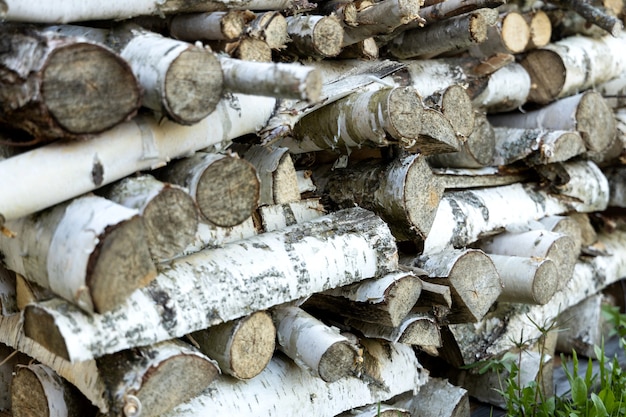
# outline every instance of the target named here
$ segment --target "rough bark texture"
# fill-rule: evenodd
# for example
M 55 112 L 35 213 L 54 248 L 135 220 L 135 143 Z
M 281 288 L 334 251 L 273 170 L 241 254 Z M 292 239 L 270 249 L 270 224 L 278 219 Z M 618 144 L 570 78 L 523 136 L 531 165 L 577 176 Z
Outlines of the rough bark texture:
M 0 123 L 24 130 L 34 137 L 34 142 L 45 142 L 60 138 L 84 138 L 104 131 L 134 116 L 140 104 L 141 96 L 140 87 L 129 65 L 119 56 L 109 49 L 85 39 L 60 35 L 51 32 L 7 24 L 2 27 L 1 42 L 3 53 L 0 60 Z
M 271 359 L 275 349 L 276 329 L 269 313 L 262 311 L 258 311 L 248 316 L 204 329 L 191 334 L 191 338 L 200 351 L 217 362 L 221 371 L 241 380 L 253 378 L 263 371 Z
M 246 220 L 258 206 L 260 185 L 256 171 L 253 165 L 235 155 L 228 155 L 200 152 L 191 156 L 174 162 L 155 174 L 159 179 L 185 187 L 196 202 L 202 216 L 201 220 L 217 226 L 226 227 L 235 226 Z
M 49 210 L 7 224 L 19 237 L 9 238 L 0 235 L 0 250 L 4 255 L 4 261 L 7 267 L 64 298 L 90 313 L 110 311 L 122 303 L 133 291 L 148 284 L 157 274 L 147 245 L 145 227 L 136 210 L 129 209 L 100 197 L 86 196 L 72 202 L 56 206 Z
M 386 224 L 372 213 L 359 208 L 354 208 L 333 213 L 300 225 L 291 226 L 276 232 L 270 232 L 175 260 L 146 288 L 134 292 L 122 306 L 105 314 L 90 317 L 59 299 L 30 306 L 25 311 L 25 333 L 61 356 L 73 361 L 89 359 L 138 345 L 145 345 L 176 337 L 324 290 L 395 271 L 398 265 L 395 242 Z

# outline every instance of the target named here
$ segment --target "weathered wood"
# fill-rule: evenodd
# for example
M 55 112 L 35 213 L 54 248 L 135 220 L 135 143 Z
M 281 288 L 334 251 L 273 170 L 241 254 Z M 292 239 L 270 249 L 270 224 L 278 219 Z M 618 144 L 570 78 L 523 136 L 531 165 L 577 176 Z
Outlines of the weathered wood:
M 287 148 L 279 147 L 271 149 L 267 147 L 255 145 L 246 145 L 234 144 L 228 149 L 235 152 L 254 167 L 259 178 L 260 190 L 259 205 L 286 204 L 300 200 L 300 193 L 298 187 L 295 168 L 291 157 Z
M 612 166 L 604 169 L 603 171 L 607 178 L 609 186 L 609 206 L 614 207 L 626 207 L 626 188 L 624 182 L 626 178 L 626 169 L 622 166 Z
M 275 348 L 276 329 L 269 312 L 259 311 L 244 317 L 194 332 L 189 336 L 199 350 L 217 362 L 221 371 L 239 379 L 248 379 L 253 378 L 263 371 L 273 356 Z
M 211 47 L 216 50 L 221 51 L 236 59 L 252 62 L 263 62 L 268 63 L 272 62 L 272 50 L 266 42 L 260 39 L 247 36 L 245 36 L 233 42 L 217 43 L 211 43 Z
M 279 11 L 269 11 L 257 15 L 255 19 L 248 23 L 246 27 L 246 34 L 250 37 L 263 40 L 272 50 L 282 50 L 290 40 L 287 28 L 287 20 Z
M 198 415 L 231 416 L 235 414 L 242 417 L 258 416 L 313 415 L 321 417 L 333 417 L 337 414 L 350 409 L 386 400 L 396 395 L 423 385 L 426 381 L 427 374 L 417 361 L 411 348 L 400 344 L 390 344 L 366 340 L 362 376 L 358 378 L 344 378 L 329 384 L 301 369 L 290 360 L 281 354 L 276 355 L 265 370 L 257 377 L 247 381 L 238 381 L 224 378 L 217 381 L 214 385 L 199 396 L 163 416 L 174 417 L 186 415 Z
M 249 218 L 258 206 L 260 186 L 256 171 L 253 165 L 235 155 L 228 155 L 204 152 L 197 152 L 193 155 L 173 162 L 154 175 L 161 180 L 177 184 L 187 189 L 197 205 L 201 214 L 201 220 L 222 227 L 236 226 Z
M 566 169 L 571 178 L 570 182 L 560 187 L 558 194 L 553 194 L 532 184 L 517 184 L 483 189 L 456 191 L 446 191 L 440 201 L 431 231 L 424 243 L 424 253 L 435 253 L 443 250 L 450 245 L 457 247 L 463 247 L 481 238 L 495 233 L 508 226 L 527 223 L 532 220 L 550 215 L 566 213 L 570 211 L 589 212 L 604 210 L 608 203 L 608 182 L 597 166 L 588 160 L 566 163 Z M 574 199 L 566 199 L 561 196 L 574 197 Z M 514 205 L 510 204 L 514 200 Z
M 435 306 L 441 306 L 448 310 L 452 305 L 452 300 L 450 287 L 446 285 L 433 283 L 431 280 L 422 280 L 422 290 L 418 299 L 414 307 L 414 310 L 418 310 Z
M 441 347 L 441 337 L 439 329 L 439 325 L 434 317 L 426 313 L 410 313 L 395 327 L 353 319 L 346 319 L 346 324 L 366 337 L 381 339 L 396 343 L 400 343 L 415 346 L 420 346 Z
M 422 19 L 424 19 L 424 24 L 427 25 L 456 16 L 476 10 L 484 8 L 496 8 L 505 3 L 501 0 L 474 0 L 470 1 L 466 0 L 446 0 L 430 5 L 425 4 L 420 10 L 419 14 Z M 407 29 L 415 26 L 415 23 L 409 23 L 405 28 Z
M 336 417 L 410 417 L 411 415 L 408 411 L 401 408 L 384 404 L 375 404 L 367 406 L 356 408 L 337 415 Z
M 595 229 L 592 225 L 588 213 L 571 213 L 568 217 L 575 221 L 580 229 L 581 246 L 584 247 L 592 245 L 597 242 L 598 237 Z
M 138 82 L 126 61 L 109 49 L 86 39 L 56 34 L 50 31 L 41 31 L 31 27 L 5 24 L 0 28 L 3 52 L 0 58 L 2 73 L 0 80 L 0 123 L 24 130 L 34 137 L 31 142 L 48 142 L 61 137 L 68 139 L 84 138 L 107 130 L 133 117 L 140 105 L 141 93 Z
M 320 293 L 313 294 L 304 302 L 303 307 L 312 307 L 320 310 L 334 313 L 341 316 L 353 318 L 366 322 L 375 323 L 391 327 L 397 327 L 410 311 L 415 304 L 420 295 L 421 289 L 421 280 L 411 272 L 393 272 L 382 277 L 362 281 L 358 283 L 336 288 Z
M 189 246 L 185 248 L 181 255 L 190 255 L 204 249 L 220 247 L 227 243 L 245 239 L 252 236 L 256 235 L 261 232 L 261 227 L 255 223 L 253 216 L 236 226 L 226 227 L 222 227 L 200 222 L 193 241 Z
M 59 416 L 76 417 L 95 414 L 95 410 L 91 407 L 89 403 L 76 388 L 59 376 L 55 374 L 53 370 L 42 364 L 31 364 L 29 365 L 17 365 L 11 385 L 11 412 L 14 417 L 43 416 Z
M 337 18 L 333 16 L 299 15 L 287 17 L 287 30 L 292 42 L 288 45 L 290 51 L 304 57 L 323 58 L 336 56 L 340 53 L 344 35 L 343 27 Z
M 547 45 L 540 49 L 529 52 L 520 62 L 528 72 L 531 78 L 533 86 L 529 95 L 529 100 L 541 104 L 546 104 L 559 98 L 570 96 L 617 77 L 626 70 L 626 59 L 617 52 L 621 50 L 626 39 L 626 33 L 620 32 L 617 37 L 607 35 L 600 38 L 591 38 L 583 36 L 572 36 Z
M 350 26 L 356 26 L 357 24 L 356 16 L 357 12 L 357 4 L 351 0 L 329 0 L 317 3 L 317 9 L 321 14 L 328 15 L 335 14 L 343 25 Z
M 471 100 L 464 87 L 458 84 L 454 84 L 440 91 L 435 92 L 424 99 L 424 104 L 429 107 L 439 111 L 449 120 L 456 134 L 462 137 L 468 137 L 474 129 L 474 113 Z
M 344 336 L 340 334 L 338 329 L 329 327 L 300 308 L 293 306 L 279 306 L 272 309 L 271 313 L 277 330 L 278 348 L 295 362 L 299 367 L 329 383 L 354 375 L 357 371 L 357 365 L 361 358 L 357 346 Z
M 468 49 L 471 45 L 485 42 L 487 34 L 488 19 L 485 15 L 495 11 L 491 9 L 480 9 L 484 12 L 477 11 L 438 22 L 423 28 L 413 29 L 402 32 L 389 43 L 389 51 L 392 55 L 400 59 L 404 59 L 417 57 L 424 58 L 431 58 L 447 52 L 460 52 Z
M 552 297 L 556 291 L 560 280 L 560 274 L 556 263 L 549 258 L 532 257 L 489 254 L 490 258 L 494 264 L 503 284 L 503 290 L 496 301 L 504 302 L 534 304 L 546 304 Z
M 0 265 L 0 316 L 9 316 L 17 313 L 20 311 L 16 301 L 16 280 L 17 278 L 15 272 L 7 269 L 2 265 Z
M 108 415 L 139 416 L 157 417 L 199 394 L 217 378 L 220 371 L 216 363 L 188 344 L 177 340 L 170 340 L 155 345 L 126 350 L 99 358 L 96 361 L 100 378 L 106 386 L 109 405 Z
M 15 301 L 18 311 L 23 311 L 26 306 L 31 303 L 48 300 L 57 297 L 50 289 L 41 286 L 31 281 L 29 281 L 20 274 L 14 273 L 15 277 Z
M 496 141 L 494 130 L 484 114 L 476 112 L 472 128 L 470 135 L 461 144 L 460 151 L 441 154 L 432 155 L 428 157 L 429 164 L 434 167 L 465 168 L 479 168 L 492 164 Z
M 444 188 L 450 190 L 455 189 L 480 188 L 502 186 L 509 185 L 521 182 L 525 182 L 534 177 L 527 168 L 518 168 L 489 166 L 489 167 L 469 169 L 465 168 L 433 168 L 433 172 L 436 176 L 438 180 L 444 184 Z
M 594 87 L 597 91 L 601 93 L 608 103 L 614 110 L 619 124 L 621 118 L 619 114 L 621 108 L 626 108 L 626 73 Z
M 229 91 L 246 94 L 305 100 L 313 102 L 318 100 L 322 86 L 320 77 L 317 71 L 312 67 L 295 64 L 260 62 L 253 62 L 221 57 L 220 62 L 224 77 L 224 88 Z
M 579 255 L 582 245 L 582 226 L 579 221 L 575 221 L 576 213 L 571 213 L 565 216 L 561 215 L 561 216 L 556 215 L 543 217 L 538 222 L 542 227 L 551 232 L 563 234 L 571 238 L 574 244 L 574 252 Z M 579 214 L 579 216 L 584 216 L 588 219 L 585 214 Z
M 452 305 L 450 312 L 446 317 L 450 323 L 476 322 L 481 320 L 498 297 L 502 291 L 502 283 L 493 263 L 485 253 L 479 250 L 469 249 L 467 250 L 449 250 L 439 253 L 415 258 L 414 264 L 428 272 L 429 277 L 424 279 L 430 282 L 449 286 L 451 291 Z
M 595 348 L 602 345 L 605 338 L 608 339 L 608 335 L 603 332 L 606 322 L 602 312 L 602 307 L 605 301 L 605 297 L 601 293 L 597 293 L 588 297 L 579 303 L 564 310 L 558 317 L 559 328 L 557 336 L 556 351 L 564 353 L 568 355 L 575 351 L 579 356 L 583 356 L 588 358 L 597 359 Z
M 401 396 L 400 400 L 394 403 L 398 406 L 405 408 L 410 412 L 411 417 L 429 417 L 433 416 L 444 417 L 466 417 L 470 415 L 470 405 L 468 393 L 465 389 L 451 384 L 448 380 L 434 377 L 429 377 L 428 382 L 415 394 L 411 393 L 411 396 Z
M 262 228 L 264 232 L 279 230 L 294 224 L 306 222 L 325 215 L 327 212 L 317 198 L 310 198 L 294 202 L 277 205 L 269 205 L 260 207 L 258 211 L 261 217 Z
M 375 60 L 379 58 L 380 51 L 375 39 L 373 38 L 368 38 L 357 43 L 344 47 L 340 53 L 336 58 L 344 60 L 347 59 L 356 59 Z
M 565 161 L 582 154 L 586 151 L 585 145 L 579 132 L 574 131 L 548 130 L 540 128 L 531 128 L 527 129 L 519 128 L 497 127 L 493 129 L 495 136 L 495 152 L 493 163 L 499 165 L 506 165 L 524 159 L 528 164 L 539 165 Z
M 427 236 L 435 216 L 438 204 L 443 192 L 443 185 L 436 181 L 424 156 L 419 153 L 385 163 L 379 160 L 362 161 L 351 167 L 324 172 L 318 170 L 313 174 L 313 178 L 320 192 L 334 204 L 339 207 L 346 208 L 355 204 L 374 211 L 387 222 L 398 240 L 409 240 L 422 239 Z
M 248 11 L 231 10 L 225 11 L 198 13 L 178 14 L 171 17 L 168 21 L 169 35 L 175 38 L 189 42 L 215 40 L 233 40 L 237 39 L 243 35 L 247 23 L 255 18 L 254 13 Z
M 512 11 L 502 13 L 495 23 L 487 28 L 486 40 L 469 48 L 470 54 L 477 57 L 487 57 L 497 53 L 507 53 L 514 54 L 523 52 L 526 49 L 530 39 L 530 28 L 522 14 Z
M 105 189 L 99 193 L 110 200 L 129 208 L 137 210 L 142 217 L 145 229 L 147 246 L 154 260 L 161 261 L 172 258 L 182 253 L 185 248 L 190 245 L 194 238 L 198 227 L 198 214 L 194 200 L 182 187 L 161 182 L 150 175 L 145 174 L 140 176 L 126 178 Z
M 97 196 L 85 196 L 70 202 L 56 206 L 46 211 L 11 222 L 6 225 L 19 236 L 14 238 L 0 237 L 0 250 L 4 255 L 4 262 L 8 268 L 52 291 L 90 313 L 110 311 L 122 303 L 136 289 L 147 285 L 157 274 L 147 245 L 145 227 L 137 212 Z
M 397 269 L 397 249 L 393 238 L 386 224 L 371 212 L 356 207 L 330 214 L 300 225 L 291 226 L 279 231 L 266 233 L 172 261 L 149 286 L 133 293 L 122 306 L 106 314 L 89 316 L 59 299 L 28 306 L 24 315 L 26 334 L 59 355 L 73 361 L 85 360 L 138 345 L 146 345 L 177 337 L 261 310 L 335 287 L 386 274 Z
M 5 344 L 0 343 L 0 410 L 10 412 L 11 408 L 11 383 L 13 379 L 16 366 L 26 364 L 33 359 Z
M 256 96 L 233 95 L 221 101 L 216 110 L 200 122 L 191 126 L 184 126 L 168 121 L 159 122 L 152 117 L 138 117 L 87 141 L 58 142 L 23 153 L 0 162 L 0 177 L 8 180 L 0 182 L 0 223 L 28 215 L 72 198 L 142 170 L 149 170 L 164 165 L 173 158 L 181 157 L 197 150 L 229 142 L 234 138 L 250 133 L 254 133 L 268 121 L 274 110 L 276 99 Z
M 572 9 L 584 18 L 588 23 L 597 25 L 606 31 L 612 36 L 617 37 L 622 30 L 624 26 L 621 20 L 614 16 L 603 11 L 602 8 L 594 6 L 594 5 L 586 1 L 576 0 L 565 1 L 561 0 L 551 0 L 551 2 L 566 8 Z

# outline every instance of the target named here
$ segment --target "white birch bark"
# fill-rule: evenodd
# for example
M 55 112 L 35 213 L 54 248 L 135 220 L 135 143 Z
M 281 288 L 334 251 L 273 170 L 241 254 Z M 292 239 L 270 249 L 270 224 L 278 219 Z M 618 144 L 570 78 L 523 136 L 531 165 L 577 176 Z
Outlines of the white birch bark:
M 531 79 L 524 67 L 517 63 L 513 62 L 496 71 L 488 77 L 487 85 L 484 90 L 473 99 L 473 104 L 477 107 L 489 113 L 505 112 L 514 110 L 526 103 L 531 90 Z
M 119 305 L 136 289 L 146 285 L 157 275 L 145 238 L 145 227 L 136 209 L 130 209 L 100 197 L 84 196 L 36 215 L 25 217 L 6 224 L 19 236 L 14 238 L 0 237 L 0 249 L 4 254 L 7 267 L 39 285 L 45 287 L 89 313 L 109 311 Z
M 446 417 L 466 417 L 471 415 L 471 411 L 468 392 L 464 388 L 453 385 L 446 379 L 430 377 L 425 385 L 420 388 L 419 392 L 407 398 L 402 398 L 402 396 L 400 401 L 394 402 L 395 405 L 407 409 L 410 413 L 411 417 L 427 417 L 431 416 Z
M 557 195 L 538 189 L 530 184 L 518 184 L 482 189 L 445 192 L 441 200 L 430 232 L 424 244 L 424 253 L 434 253 L 444 250 L 449 246 L 462 247 L 511 225 L 521 224 L 550 215 L 560 214 L 572 211 L 585 212 L 602 211 L 608 206 L 609 188 L 607 180 L 597 166 L 591 162 L 578 161 L 565 164 L 571 178 L 570 183 L 564 185 Z M 567 201 L 559 196 L 573 197 L 577 200 Z
M 621 74 L 621 75 L 599 85 L 595 85 L 595 89 L 603 95 L 607 102 L 613 109 L 617 109 L 626 107 L 626 72 Z
M 271 312 L 277 331 L 278 348 L 289 357 L 300 367 L 314 376 L 331 383 L 343 378 L 349 377 L 356 373 L 357 363 L 362 360 L 357 346 L 344 336 L 340 334 L 339 329 L 330 327 L 298 307 L 292 306 L 277 306 Z
M 233 10 L 229 11 L 224 11 L 200 13 L 191 13 L 179 14 L 172 16 L 168 23 L 169 33 L 173 38 L 191 42 L 213 40 L 234 40 L 240 37 L 244 34 L 245 24 L 249 21 L 254 18 L 254 14 L 249 11 L 244 11 Z
M 579 255 L 582 245 L 582 226 L 579 222 L 575 220 L 575 214 L 571 214 L 566 216 L 560 216 L 556 215 L 552 216 L 547 216 L 543 218 L 539 219 L 539 224 L 544 228 L 549 231 L 563 234 L 571 238 L 574 244 L 574 251 Z
M 337 414 L 353 408 L 386 400 L 401 393 L 417 389 L 426 382 L 427 373 L 417 361 L 411 347 L 398 344 L 386 344 L 370 341 L 368 351 L 371 361 L 364 362 L 364 375 L 360 378 L 344 378 L 332 383 L 327 383 L 301 369 L 290 360 L 282 355 L 276 355 L 265 370 L 257 377 L 249 381 L 219 380 L 211 388 L 187 403 L 183 404 L 163 416 L 170 417 L 196 415 L 231 416 L 235 414 L 241 417 L 251 417 L 261 415 L 272 417 L 291 415 L 314 415 L 320 417 L 333 417 Z
M 302 200 L 295 202 L 278 205 L 271 205 L 259 207 L 258 211 L 261 217 L 262 226 L 264 232 L 268 232 L 282 229 L 286 227 L 294 224 L 306 222 L 325 215 L 326 211 L 317 198 L 311 198 Z
M 521 340 L 530 340 L 540 337 L 540 332 L 535 323 L 548 324 L 563 311 L 587 298 L 590 294 L 594 294 L 610 284 L 626 276 L 626 265 L 623 261 L 626 256 L 626 232 L 616 231 L 610 234 L 600 234 L 599 239 L 606 251 L 607 255 L 598 256 L 577 262 L 572 278 L 564 288 L 557 292 L 548 303 L 542 306 L 535 306 L 506 304 L 500 305 L 480 322 L 475 324 L 462 324 L 450 326 L 460 347 L 465 363 L 472 363 L 493 356 L 500 355 L 514 347 L 515 342 Z
M 198 213 L 194 201 L 184 188 L 175 185 L 161 182 L 150 175 L 145 174 L 140 176 L 128 177 L 104 189 L 103 195 L 110 200 L 129 208 L 138 210 L 142 217 L 146 231 L 146 239 L 148 247 L 153 258 L 157 262 L 173 258 L 181 253 L 194 239 L 198 225 Z
M 60 355 L 72 361 L 86 360 L 131 347 L 151 344 L 176 337 L 318 292 L 391 272 L 397 268 L 397 249 L 393 238 L 386 224 L 372 213 L 359 208 L 355 208 L 330 214 L 300 225 L 290 226 L 280 231 L 266 233 L 172 261 L 169 268 L 163 268 L 151 285 L 133 293 L 122 306 L 106 314 L 89 316 L 59 299 L 30 306 L 25 311 L 26 333 Z M 35 336 L 41 324 L 44 328 L 42 334 Z
M 556 292 L 559 282 L 559 274 L 556 263 L 548 258 L 513 256 L 490 254 L 488 255 L 494 264 L 503 284 L 503 288 L 501 293 L 496 301 L 505 302 L 543 305 L 547 303 Z
M 626 187 L 624 181 L 626 178 L 626 169 L 620 166 L 613 166 L 607 168 L 603 171 L 607 178 L 609 185 L 609 206 L 614 207 L 626 207 Z
M 0 223 L 22 217 L 93 190 L 101 186 L 123 178 L 138 171 L 155 169 L 166 164 L 170 159 L 187 155 L 193 151 L 230 142 L 234 138 L 257 131 L 266 124 L 274 111 L 275 99 L 256 96 L 234 95 L 221 101 L 213 113 L 195 125 L 185 126 L 166 121 L 160 123 L 153 117 L 139 117 L 86 141 L 58 142 L 23 153 L 0 162 L 0 177 L 5 178 L 0 185 L 0 194 L 4 196 L 0 204 Z
M 529 180 L 528 169 L 521 168 L 517 170 L 508 167 L 503 169 L 495 166 L 488 166 L 488 167 L 468 169 L 470 168 L 433 168 L 433 172 L 437 177 L 437 179 L 443 183 L 445 189 L 483 188 L 509 185 Z
M 0 316 L 9 316 L 19 312 L 18 306 L 16 300 L 16 276 L 15 272 L 11 271 L 0 265 Z
M 319 100 L 322 84 L 320 74 L 314 67 L 293 63 L 273 63 L 244 61 L 231 58 L 220 57 L 219 61 L 224 75 L 224 88 L 231 92 L 264 96 L 304 100 L 311 102 L 315 102 Z
M 293 8 L 295 3 L 291 0 L 249 0 L 201 1 L 181 2 L 177 0 L 140 0 L 131 2 L 115 1 L 104 4 L 94 0 L 68 2 L 64 0 L 22 2 L 21 0 L 2 0 L 6 7 L 3 14 L 3 19 L 10 21 L 20 21 L 38 23 L 61 23 L 97 20 L 123 20 L 131 17 L 145 15 L 158 15 L 185 12 L 199 12 L 216 11 L 228 9 L 269 10 L 280 10 Z

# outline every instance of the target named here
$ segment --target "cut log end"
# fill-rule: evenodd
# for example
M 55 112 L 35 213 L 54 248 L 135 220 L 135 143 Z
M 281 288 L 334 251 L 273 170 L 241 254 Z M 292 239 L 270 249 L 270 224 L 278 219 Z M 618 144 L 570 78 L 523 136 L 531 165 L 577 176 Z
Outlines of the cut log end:
M 555 263 L 549 260 L 543 260 L 538 267 L 532 287 L 533 301 L 539 305 L 543 305 L 550 301 L 556 290 L 558 285 L 558 273 L 557 268 Z M 557 280 L 554 280 L 556 276 Z
M 405 204 L 407 215 L 411 224 L 414 226 L 416 233 L 425 239 L 433 224 L 439 203 L 443 195 L 444 189 L 442 182 L 437 180 L 432 173 L 429 165 L 425 158 L 421 157 L 416 159 L 407 172 L 405 183 Z
M 108 129 L 132 117 L 140 105 L 141 95 L 136 81 L 129 66 L 119 57 L 105 48 L 90 43 L 77 43 L 56 50 L 48 60 L 43 78 L 42 93 L 44 101 L 55 120 L 70 133 L 79 134 L 95 134 Z M 73 71 L 67 71 L 67 67 L 72 67 Z M 104 95 L 107 99 L 103 100 Z
M 448 119 L 440 112 L 432 109 L 425 109 L 420 113 L 421 125 L 419 138 L 416 144 L 416 148 L 422 153 L 426 155 L 442 153 L 457 152 L 460 148 L 460 142 L 455 133 L 452 125 Z
M 101 313 L 111 310 L 121 304 L 135 289 L 143 287 L 156 277 L 156 269 L 146 243 L 146 232 L 142 217 L 135 217 L 108 230 L 105 236 L 100 241 L 89 261 L 87 284 L 93 301 L 94 311 Z M 76 294 L 77 299 L 82 298 Z
M 240 224 L 251 216 L 252 212 L 257 208 L 260 192 L 260 186 L 256 171 L 250 163 L 244 160 L 236 158 L 223 158 L 212 163 L 203 173 L 196 192 L 196 200 L 201 210 L 202 214 L 209 222 L 218 226 L 228 227 Z
M 469 30 L 469 34 L 471 42 L 478 44 L 483 43 L 487 38 L 487 32 L 488 27 L 484 17 L 480 14 L 476 14 L 471 17 L 470 21 Z
M 606 101 L 601 94 L 593 91 L 589 91 L 583 95 L 577 108 L 575 117 L 576 121 L 576 130 L 580 132 L 587 148 L 592 153 L 599 153 L 609 148 L 613 142 L 616 135 L 616 122 L 613 112 Z
M 164 82 L 167 112 L 176 122 L 187 125 L 195 123 L 204 118 L 214 111 L 221 97 L 223 82 L 222 72 L 218 59 L 212 54 L 200 48 L 189 48 L 178 56 L 168 69 Z
M 474 114 L 471 100 L 466 90 L 462 86 L 455 84 L 446 89 L 443 95 L 442 100 L 441 109 L 443 113 L 450 121 L 456 133 L 466 137 L 470 135 L 474 128 Z
M 319 362 L 319 366 L 318 371 L 321 378 L 327 382 L 333 382 L 352 374 L 356 363 L 357 363 L 357 354 L 354 348 L 347 343 L 339 342 L 332 345 L 322 356 Z
M 545 49 L 538 49 L 530 52 L 519 62 L 527 71 L 531 79 L 531 88 L 528 97 L 528 101 L 540 104 L 546 104 L 555 100 L 558 96 L 565 84 L 566 76 L 566 70 L 564 62 L 556 52 Z
M 294 168 L 293 161 L 289 153 L 285 153 L 280 159 L 280 162 L 274 174 L 273 191 L 273 199 L 275 204 L 285 204 L 300 200 L 300 195 Z
M 263 370 L 267 366 L 273 355 L 275 347 L 276 331 L 271 315 L 265 312 L 258 312 L 251 315 L 243 320 L 233 338 L 230 349 L 231 362 L 230 366 L 233 376 L 242 379 L 250 379 L 260 374 Z
M 312 42 L 317 52 L 324 57 L 332 57 L 336 56 L 341 52 L 341 48 L 343 41 L 343 29 L 339 21 L 335 18 L 323 18 L 314 27 L 312 35 Z
M 11 392 L 11 400 L 12 416 L 17 417 L 28 417 L 33 416 L 42 411 L 49 413 L 50 412 L 47 395 L 39 380 L 35 374 L 30 371 L 27 367 L 18 367 L 13 378 Z
M 153 258 L 157 260 L 169 259 L 183 252 L 194 240 L 199 221 L 195 203 L 189 194 L 179 188 L 166 187 L 144 208 L 143 217 L 146 228 L 148 245 Z
M 550 42 L 552 33 L 552 25 L 548 14 L 541 10 L 538 10 L 532 14 L 529 25 L 530 29 L 530 41 L 527 49 L 532 48 L 539 48 L 545 46 Z
M 502 36 L 502 40 L 507 49 L 513 54 L 523 52 L 526 48 L 530 38 L 530 27 L 522 15 L 518 13 L 513 12 L 508 14 L 503 18 L 501 32 Z
M 70 360 L 69 354 L 65 340 L 55 323 L 55 319 L 44 310 L 33 304 L 26 306 L 23 312 L 24 322 L 24 332 L 25 336 L 36 341 L 47 350 L 64 359 Z
M 389 117 L 386 129 L 394 138 L 415 138 L 420 129 L 421 121 L 421 110 L 423 106 L 419 97 L 415 90 L 411 88 L 393 88 L 389 93 L 387 100 L 387 106 Z

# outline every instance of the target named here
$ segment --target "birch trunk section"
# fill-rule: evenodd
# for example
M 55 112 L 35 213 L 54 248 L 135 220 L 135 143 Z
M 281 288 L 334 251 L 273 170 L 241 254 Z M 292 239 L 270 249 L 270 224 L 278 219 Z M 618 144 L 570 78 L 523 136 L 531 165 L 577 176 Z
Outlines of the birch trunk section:
M 87 141 L 60 142 L 44 146 L 15 156 L 0 162 L 0 177 L 7 179 L 0 184 L 0 194 L 4 196 L 0 204 L 0 223 L 28 215 L 93 190 L 142 170 L 150 170 L 164 165 L 173 158 L 185 156 L 194 151 L 212 146 L 220 147 L 237 137 L 260 130 L 269 120 L 274 110 L 276 99 L 256 96 L 234 95 L 219 102 L 216 111 L 195 125 L 185 126 L 166 121 L 159 123 L 155 118 L 139 116 Z M 36 171 L 31 166 L 39 167 Z
M 394 239 L 385 223 L 371 212 L 358 208 L 333 213 L 305 223 L 288 227 L 280 231 L 270 232 L 172 261 L 169 268 L 164 268 L 149 286 L 133 293 L 123 305 L 105 314 L 90 317 L 59 299 L 28 306 L 25 312 L 25 333 L 51 351 L 73 362 L 89 359 L 138 345 L 146 345 L 173 338 L 321 291 L 389 273 L 398 267 L 397 250 Z
M 532 304 L 542 305 L 547 303 L 552 297 L 556 291 L 559 284 L 559 271 L 555 262 L 548 258 L 543 259 L 535 257 L 511 256 L 488 254 L 494 264 L 503 284 L 503 289 L 497 300 L 501 302 Z
M 19 236 L 14 238 L 0 237 L 0 250 L 4 255 L 4 261 L 8 268 L 64 298 L 89 313 L 110 311 L 123 303 L 134 290 L 146 286 L 157 274 L 146 242 L 146 229 L 136 210 L 127 208 L 100 197 L 86 196 L 37 214 L 6 224 Z
M 334 16 L 298 15 L 287 18 L 287 31 L 292 41 L 289 45 L 289 50 L 300 56 L 318 58 L 325 58 L 337 56 L 341 50 L 344 35 L 344 31 L 342 26 L 338 19 Z
M 364 355 L 363 372 L 361 377 L 344 378 L 332 383 L 325 382 L 321 379 L 312 376 L 281 354 L 275 355 L 267 368 L 257 377 L 248 381 L 239 381 L 224 379 L 217 381 L 211 388 L 192 400 L 167 413 L 163 417 L 174 417 L 188 415 L 197 415 L 232 416 L 234 412 L 240 417 L 264 415 L 269 417 L 277 416 L 307 414 L 322 417 L 332 417 L 346 410 L 386 400 L 404 392 L 413 390 L 426 383 L 427 373 L 418 362 L 411 348 L 400 344 L 391 344 L 369 341 Z
M 420 388 L 419 392 L 408 399 L 403 399 L 395 403 L 395 405 L 406 409 L 410 412 L 410 417 L 429 417 L 433 416 L 444 417 L 465 417 L 470 415 L 470 405 L 468 392 L 463 388 L 453 385 L 445 379 L 430 377 L 427 383 Z
M 170 36 L 184 41 L 193 42 L 198 41 L 221 40 L 232 41 L 237 39 L 244 34 L 246 23 L 254 18 L 254 14 L 248 11 L 244 11 L 232 10 L 232 11 L 180 14 L 172 16 L 168 21 L 168 27 Z
M 596 353 L 596 348 L 602 345 L 605 339 L 608 339 L 603 331 L 606 320 L 603 316 L 602 307 L 606 299 L 601 293 L 597 293 L 574 305 L 563 311 L 558 318 L 560 327 L 557 335 L 556 350 L 569 355 L 574 349 L 578 355 L 594 359 L 598 359 Z

